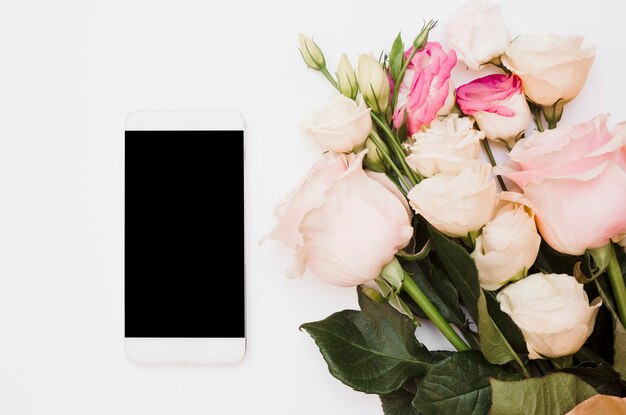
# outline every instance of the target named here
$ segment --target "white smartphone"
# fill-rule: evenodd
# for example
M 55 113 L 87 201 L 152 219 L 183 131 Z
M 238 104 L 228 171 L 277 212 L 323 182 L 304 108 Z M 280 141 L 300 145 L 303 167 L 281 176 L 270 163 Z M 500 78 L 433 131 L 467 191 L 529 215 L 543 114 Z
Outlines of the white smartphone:
M 227 111 L 140 111 L 129 114 L 126 120 L 124 169 L 125 203 L 124 247 L 125 257 L 125 352 L 130 361 L 147 364 L 226 364 L 240 362 L 246 351 L 244 277 L 244 122 L 240 113 Z

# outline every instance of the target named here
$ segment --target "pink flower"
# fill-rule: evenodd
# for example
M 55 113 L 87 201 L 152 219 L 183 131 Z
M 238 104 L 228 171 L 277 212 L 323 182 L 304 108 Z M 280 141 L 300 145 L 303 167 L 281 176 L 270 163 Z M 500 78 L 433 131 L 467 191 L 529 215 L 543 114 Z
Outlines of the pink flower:
M 451 71 L 457 63 L 456 53 L 452 49 L 446 54 L 438 42 L 428 42 L 424 48 L 416 53 L 408 66 L 404 77 L 399 87 L 398 100 L 393 115 L 394 127 L 399 128 L 404 121 L 405 110 L 407 115 L 407 127 L 409 136 L 416 133 L 423 125 L 427 125 L 439 115 L 447 115 L 454 107 L 454 87 L 450 78 Z M 406 53 L 407 57 L 411 52 L 410 48 Z
M 515 141 L 527 127 L 530 121 L 531 114 L 523 92 L 521 79 L 515 75 L 493 74 L 475 80 L 457 89 L 457 102 L 464 113 L 475 118 L 481 130 L 485 132 L 487 138 L 493 140 L 503 140 L 513 145 Z
M 513 181 L 522 189 L 523 195 L 509 194 L 508 198 L 527 205 L 535 212 L 538 228 L 545 240 L 557 251 L 573 255 L 583 254 L 586 249 L 602 247 L 614 238 L 626 232 L 626 126 L 618 125 L 614 133 L 607 128 L 607 115 L 599 115 L 589 121 L 576 125 L 562 126 L 542 133 L 536 132 L 528 138 L 519 141 L 510 154 L 510 160 L 500 167 L 494 169 L 494 173 L 503 175 Z
M 397 251 L 407 245 L 413 234 L 410 211 L 406 200 L 391 181 L 383 174 L 363 171 L 362 163 L 366 150 L 356 155 L 336 155 L 328 152 L 325 160 L 317 163 L 287 200 L 279 205 L 275 212 L 279 220 L 274 230 L 265 237 L 279 241 L 295 250 L 295 263 L 288 271 L 288 276 L 302 276 L 307 266 L 319 278 L 334 285 L 345 286 L 355 286 L 377 278 L 380 274 L 382 267 L 391 261 Z

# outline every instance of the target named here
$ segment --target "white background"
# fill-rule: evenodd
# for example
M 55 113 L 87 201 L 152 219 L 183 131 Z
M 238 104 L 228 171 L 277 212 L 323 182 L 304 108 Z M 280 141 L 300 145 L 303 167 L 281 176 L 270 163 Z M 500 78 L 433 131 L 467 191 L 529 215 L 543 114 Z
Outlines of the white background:
M 282 276 L 290 255 L 274 242 L 257 248 L 256 242 L 271 226 L 272 207 L 320 155 L 320 150 L 299 132 L 298 123 L 306 112 L 333 94 L 322 77 L 305 68 L 296 48 L 298 31 L 311 34 L 324 50 L 332 71 L 342 50 L 355 62 L 358 52 L 381 52 L 401 29 L 408 41 L 419 29 L 423 18 L 445 20 L 461 1 L 410 1 L 380 2 L 323 0 L 319 1 L 165 1 L 5 0 L 0 7 L 0 348 L 0 413 L 5 414 L 353 414 L 381 414 L 378 398 L 354 392 L 330 376 L 311 338 L 297 329 L 300 323 L 323 318 L 334 311 L 356 306 L 354 290 L 330 287 L 310 277 L 289 281 Z M 124 116 L 133 109 L 196 109 L 200 108 L 237 109 L 246 116 L 248 148 L 248 355 L 241 364 L 231 367 L 142 367 L 128 362 L 123 355 L 122 149 Z M 626 28 L 621 1 L 501 1 L 511 32 L 581 33 L 598 46 L 598 56 L 586 88 L 575 102 L 566 107 L 565 119 L 582 121 L 599 112 L 612 112 L 614 121 L 625 119 Z M 213 158 L 230 157 L 227 143 L 216 143 Z M 231 203 L 220 195 L 212 196 L 222 203 Z M 440 28 L 432 38 L 443 39 Z M 466 72 L 459 64 L 456 77 Z M 212 235 L 218 243 L 224 236 Z

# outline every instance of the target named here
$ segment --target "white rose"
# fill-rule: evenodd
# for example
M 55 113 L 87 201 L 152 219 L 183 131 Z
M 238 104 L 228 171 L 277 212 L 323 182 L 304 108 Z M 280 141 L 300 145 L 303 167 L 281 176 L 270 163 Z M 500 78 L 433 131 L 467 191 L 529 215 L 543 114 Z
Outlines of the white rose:
M 469 160 L 476 159 L 478 155 L 480 146 L 480 140 L 484 138 L 484 133 L 473 128 L 474 120 L 468 117 L 459 118 L 458 114 L 452 114 L 442 119 L 435 119 L 429 126 L 411 136 L 414 142 L 409 148 L 411 152 L 406 159 L 408 165 L 426 178 L 442 172 L 457 172 L 460 164 Z
M 472 254 L 478 270 L 481 287 L 487 290 L 497 290 L 503 285 L 510 281 L 522 278 L 535 261 L 540 247 L 541 239 L 537 231 L 533 213 L 529 214 L 522 205 L 507 203 L 497 212 L 496 217 L 485 226 L 481 234 L 476 240 L 475 250 Z
M 370 133 L 372 126 L 370 111 L 360 97 L 355 101 L 342 95 L 335 95 L 323 106 L 311 112 L 302 123 L 302 127 L 305 133 L 316 139 L 318 144 L 325 150 L 341 153 L 350 153 L 354 147 L 362 145 Z
M 498 57 L 503 54 L 510 39 L 510 33 L 504 22 L 501 11 L 499 6 L 481 2 L 477 0 L 468 3 L 454 14 L 445 26 L 449 44 L 458 54 L 459 59 L 463 60 L 468 67 L 473 70 L 479 70 L 480 66 Z
M 457 174 L 447 173 L 441 173 L 423 180 L 414 187 L 407 196 L 415 212 L 422 215 L 430 224 L 443 233 L 455 237 L 465 237 L 468 233 L 480 230 L 491 218 L 495 207 L 496 199 L 496 185 L 490 173 L 492 168 L 489 164 L 472 161 Z
M 502 58 L 503 65 L 522 78 L 524 91 L 531 100 L 540 105 L 549 107 L 561 100 L 560 104 L 564 104 L 576 97 L 582 89 L 595 58 L 595 47 L 583 47 L 585 38 L 581 36 L 560 36 L 552 34 L 545 35 L 522 35 L 515 38 L 506 49 L 506 53 Z
M 582 284 L 578 283 L 575 278 L 564 274 L 544 274 L 538 273 L 529 276 L 503 289 L 497 296 L 502 310 L 509 315 L 522 332 L 527 345 L 530 359 L 539 359 L 543 356 L 553 358 L 572 355 L 580 349 L 592 332 L 601 302 L 600 298 L 596 298 L 590 305 Z

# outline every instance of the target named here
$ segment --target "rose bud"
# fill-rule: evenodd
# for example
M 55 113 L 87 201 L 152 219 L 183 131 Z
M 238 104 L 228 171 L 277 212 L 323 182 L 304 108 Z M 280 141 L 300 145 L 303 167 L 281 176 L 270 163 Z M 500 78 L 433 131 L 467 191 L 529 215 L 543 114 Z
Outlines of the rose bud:
M 301 33 L 299 35 L 299 49 L 301 53 L 303 59 L 309 68 L 316 70 L 321 70 L 326 66 L 326 62 L 323 54 L 321 50 L 315 42 L 310 38 Z
M 336 74 L 337 76 L 338 86 L 341 93 L 348 98 L 355 99 L 357 95 L 358 89 L 357 81 L 355 72 L 350 62 L 345 54 L 341 56 Z
M 387 110 L 389 103 L 389 98 L 390 92 L 389 81 L 387 76 L 381 65 L 371 53 L 369 54 L 360 54 L 357 74 L 357 79 L 358 85 L 365 100 L 369 107 L 377 114 L 384 114 Z
M 477 237 L 475 247 L 472 256 L 475 261 L 479 274 L 480 286 L 487 290 L 496 290 L 507 283 L 524 277 L 529 268 L 534 264 L 541 244 L 541 239 L 537 231 L 533 214 L 526 211 L 524 206 L 507 203 L 497 212 L 495 217 L 483 229 L 481 235 Z

